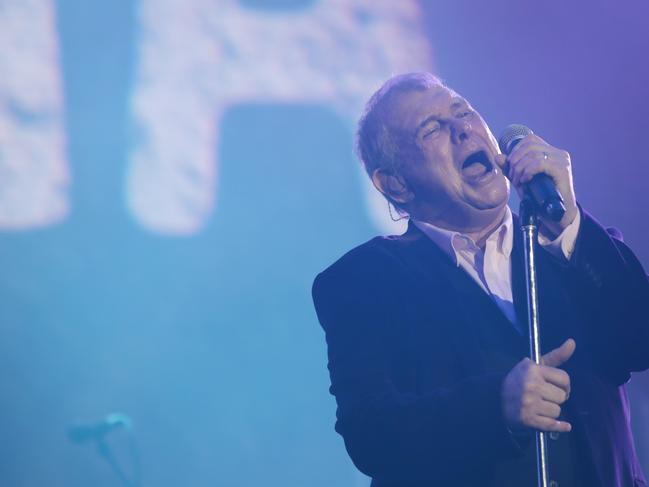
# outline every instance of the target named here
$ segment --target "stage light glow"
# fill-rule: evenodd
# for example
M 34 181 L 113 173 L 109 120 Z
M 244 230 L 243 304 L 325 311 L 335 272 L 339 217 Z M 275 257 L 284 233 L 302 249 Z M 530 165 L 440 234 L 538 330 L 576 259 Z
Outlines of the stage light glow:
M 431 69 L 430 47 L 421 24 L 419 7 L 415 0 L 321 0 L 309 8 L 272 13 L 242 7 L 236 0 L 142 0 L 139 5 L 140 40 L 136 80 L 131 101 L 132 111 L 137 128 L 137 139 L 132 152 L 127 178 L 127 203 L 134 217 L 150 231 L 165 234 L 192 234 L 199 231 L 210 216 L 218 199 L 218 151 L 219 121 L 228 107 L 241 103 L 314 103 L 329 106 L 353 127 L 369 94 L 394 72 Z M 383 200 L 359 173 L 359 185 L 366 191 L 368 210 L 378 225 L 391 227 Z
M 52 0 L 3 1 L 0 10 L 0 101 L 0 229 L 19 230 L 38 228 L 60 222 L 68 214 L 68 169 L 65 153 L 65 139 L 63 117 L 63 100 L 54 4 Z

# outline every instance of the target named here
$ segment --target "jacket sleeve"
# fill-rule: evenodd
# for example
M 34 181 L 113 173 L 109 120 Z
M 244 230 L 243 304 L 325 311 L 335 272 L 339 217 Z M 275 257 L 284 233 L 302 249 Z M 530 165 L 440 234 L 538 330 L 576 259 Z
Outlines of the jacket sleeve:
M 391 352 L 394 327 L 403 327 L 395 296 L 390 290 L 394 275 L 389 273 L 389 258 L 368 259 L 367 265 L 339 263 L 318 276 L 313 285 L 313 298 L 320 322 L 326 333 L 331 389 L 338 404 L 336 430 L 343 436 L 348 453 L 358 468 L 371 477 L 402 482 L 420 478 L 452 479 L 464 470 L 474 471 L 481 466 L 492 462 L 494 458 L 520 454 L 520 447 L 507 431 L 501 411 L 501 386 L 505 375 L 485 375 L 472 377 L 457 383 L 420 394 L 397 388 L 388 361 Z
M 649 280 L 638 259 L 623 241 L 619 232 L 613 229 L 605 230 L 589 214 L 582 210 L 582 221 L 575 249 L 569 264 L 574 292 L 588 317 L 588 329 L 583 331 L 590 341 L 595 361 L 604 373 L 617 384 L 628 381 L 631 372 L 649 369 L 649 315 L 646 310 L 649 305 Z

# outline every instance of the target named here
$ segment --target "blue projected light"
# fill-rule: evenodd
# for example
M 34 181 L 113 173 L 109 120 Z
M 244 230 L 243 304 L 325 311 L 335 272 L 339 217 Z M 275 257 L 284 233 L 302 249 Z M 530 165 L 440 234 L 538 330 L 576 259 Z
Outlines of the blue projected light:
M 312 7 L 319 0 L 239 0 L 239 4 L 243 7 L 251 8 L 273 12 L 284 10 L 294 10 Z
M 219 179 L 219 160 L 214 158 L 214 148 L 220 145 L 220 120 L 228 107 L 244 103 L 297 103 L 320 104 L 330 107 L 352 126 L 358 117 L 369 94 L 394 72 L 431 69 L 430 48 L 420 21 L 420 12 L 416 1 L 393 2 L 388 0 L 321 0 L 310 7 L 271 15 L 242 7 L 238 1 L 177 0 L 166 2 L 163 9 L 156 0 L 141 0 L 139 5 L 140 37 L 135 83 L 131 104 L 134 119 L 142 136 L 136 143 L 128 173 L 128 204 L 136 219 L 149 230 L 166 234 L 190 234 L 200 231 L 218 203 Z M 367 186 L 371 209 L 378 205 L 378 222 L 387 221 L 387 208 L 375 191 Z
M 579 90 L 562 93 L 571 108 L 561 126 L 559 105 L 547 104 L 547 125 L 579 142 L 580 198 L 593 180 L 582 177 L 615 152 L 617 173 L 644 182 L 631 165 L 642 159 L 624 141 L 622 132 L 639 140 L 643 125 L 631 116 L 605 126 L 595 111 L 619 105 L 617 98 L 605 96 L 615 77 L 639 87 L 647 77 L 617 69 L 566 70 L 564 64 L 545 62 L 548 71 L 531 69 L 524 55 L 496 67 L 493 52 L 517 52 L 510 40 L 529 31 L 542 42 L 561 43 L 554 30 L 529 28 L 529 8 L 519 13 L 503 0 L 499 11 L 492 3 L 434 2 L 398 0 L 0 0 L 0 383 L 3 393 L 1 486 L 112 487 L 119 481 L 89 443 L 76 446 L 65 436 L 71 425 L 90 424 L 112 411 L 122 411 L 134 420 L 131 430 L 105 437 L 126 473 L 134 478 L 127 437 L 137 439 L 144 487 L 249 487 L 255 485 L 291 487 L 368 487 L 369 481 L 353 465 L 335 428 L 335 401 L 328 392 L 327 349 L 309 295 L 314 276 L 351 248 L 379 233 L 395 233 L 403 226 L 391 223 L 385 200 L 376 192 L 353 153 L 353 132 L 366 100 L 391 74 L 434 69 L 430 32 L 439 40 L 435 57 L 462 93 L 488 107 L 483 114 L 518 119 L 523 107 L 543 108 L 553 75 L 585 80 Z M 601 24 L 581 21 L 583 8 L 572 17 L 561 17 L 583 57 L 592 56 L 639 69 L 637 43 L 622 35 L 624 56 L 602 55 L 616 31 L 595 30 L 598 50 L 583 29 Z M 590 90 L 602 100 L 583 121 L 579 92 Z M 617 193 L 642 211 L 640 190 Z M 645 228 L 640 213 L 627 228 Z M 518 75 L 541 80 L 538 84 L 518 83 Z M 628 108 L 642 115 L 642 96 Z M 611 126 L 632 127 L 606 138 Z M 645 392 L 637 410 L 649 414 Z M 593 71 L 606 82 L 592 83 Z
M 393 72 L 431 69 L 430 49 L 421 25 L 419 9 L 415 1 L 323 0 L 316 2 L 249 2 L 245 5 L 235 0 L 178 0 L 162 3 L 157 0 L 142 0 L 135 4 L 139 33 L 133 48 L 136 54 L 129 114 L 136 136 L 126 169 L 125 192 L 128 206 L 137 222 L 152 232 L 174 235 L 194 234 L 204 227 L 218 201 L 219 177 L 218 150 L 221 118 L 228 107 L 244 103 L 319 103 L 333 109 L 352 127 L 368 94 Z M 0 114 L 5 130 L 0 131 L 0 180 L 0 228 L 23 229 L 50 225 L 64 219 L 69 212 L 69 186 L 75 179 L 68 166 L 64 128 L 63 86 L 56 33 L 56 3 L 51 0 L 34 0 L 30 3 L 10 1 L 0 15 L 5 48 L 0 51 L 0 60 L 7 68 L 0 86 L 4 102 Z M 369 211 L 377 224 L 392 229 L 382 198 L 363 180 Z M 106 130 L 122 131 L 120 125 L 111 126 L 105 121 Z M 79 35 L 89 35 L 87 30 L 75 25 Z M 273 9 L 272 15 L 261 9 Z M 33 30 L 35 20 L 40 27 Z
M 55 7 L 53 1 L 5 1 L 0 10 L 0 108 L 0 228 L 15 230 L 44 226 L 59 222 L 67 216 L 69 203 L 67 192 L 70 178 L 65 153 L 66 142 L 63 119 L 63 92 L 58 39 L 55 30 Z
M 25 439 L 0 445 L 0 456 L 7 460 L 2 485 L 115 486 L 114 474 L 88 445 L 73 445 L 64 434 L 72 424 L 87 424 L 115 409 L 129 414 L 142 456 L 143 486 L 222 485 L 241 487 L 261 484 L 357 487 L 368 482 L 351 463 L 333 426 L 335 406 L 328 390 L 325 344 L 308 295 L 313 275 L 345 249 L 368 238 L 389 219 L 383 199 L 373 190 L 352 151 L 353 127 L 369 94 L 394 71 L 431 69 L 430 47 L 420 22 L 420 10 L 415 0 L 322 0 L 314 2 L 240 2 L 232 0 L 119 0 L 101 3 L 9 0 L 0 8 L 0 61 L 5 68 L 0 84 L 0 216 L 2 277 L 0 281 L 0 354 L 7 376 L 1 383 L 8 399 L 0 426 L 10 438 Z M 125 434 L 106 437 L 126 474 L 132 474 Z

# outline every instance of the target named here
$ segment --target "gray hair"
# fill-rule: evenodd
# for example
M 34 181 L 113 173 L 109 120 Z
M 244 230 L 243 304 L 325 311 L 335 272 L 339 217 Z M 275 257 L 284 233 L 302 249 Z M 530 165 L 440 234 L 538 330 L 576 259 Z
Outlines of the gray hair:
M 391 115 L 392 102 L 400 95 L 412 91 L 422 91 L 434 86 L 444 85 L 442 81 L 431 73 L 423 72 L 415 72 L 397 75 L 386 81 L 371 97 L 366 104 L 364 112 L 359 121 L 356 137 L 356 153 L 370 177 L 376 169 L 397 170 L 404 156 L 419 154 L 411 134 L 407 134 L 399 129 L 389 125 L 387 121 Z

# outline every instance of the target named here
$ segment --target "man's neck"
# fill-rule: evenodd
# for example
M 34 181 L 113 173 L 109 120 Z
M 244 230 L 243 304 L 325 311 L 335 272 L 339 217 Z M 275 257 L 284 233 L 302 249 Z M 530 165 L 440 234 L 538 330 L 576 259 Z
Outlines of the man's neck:
M 422 218 L 421 221 L 427 221 L 431 224 L 443 229 L 458 232 L 471 238 L 479 248 L 484 248 L 486 242 L 489 237 L 503 222 L 505 218 L 507 210 L 506 204 L 496 215 L 492 220 L 487 222 L 486 224 L 481 222 L 475 222 L 475 225 L 458 225 L 444 220 L 430 221 Z
M 499 217 L 493 220 L 493 221 L 483 228 L 474 232 L 466 232 L 465 234 L 471 238 L 476 244 L 480 248 L 484 248 L 484 247 L 489 236 L 503 223 L 506 213 L 506 207 L 504 207 Z

